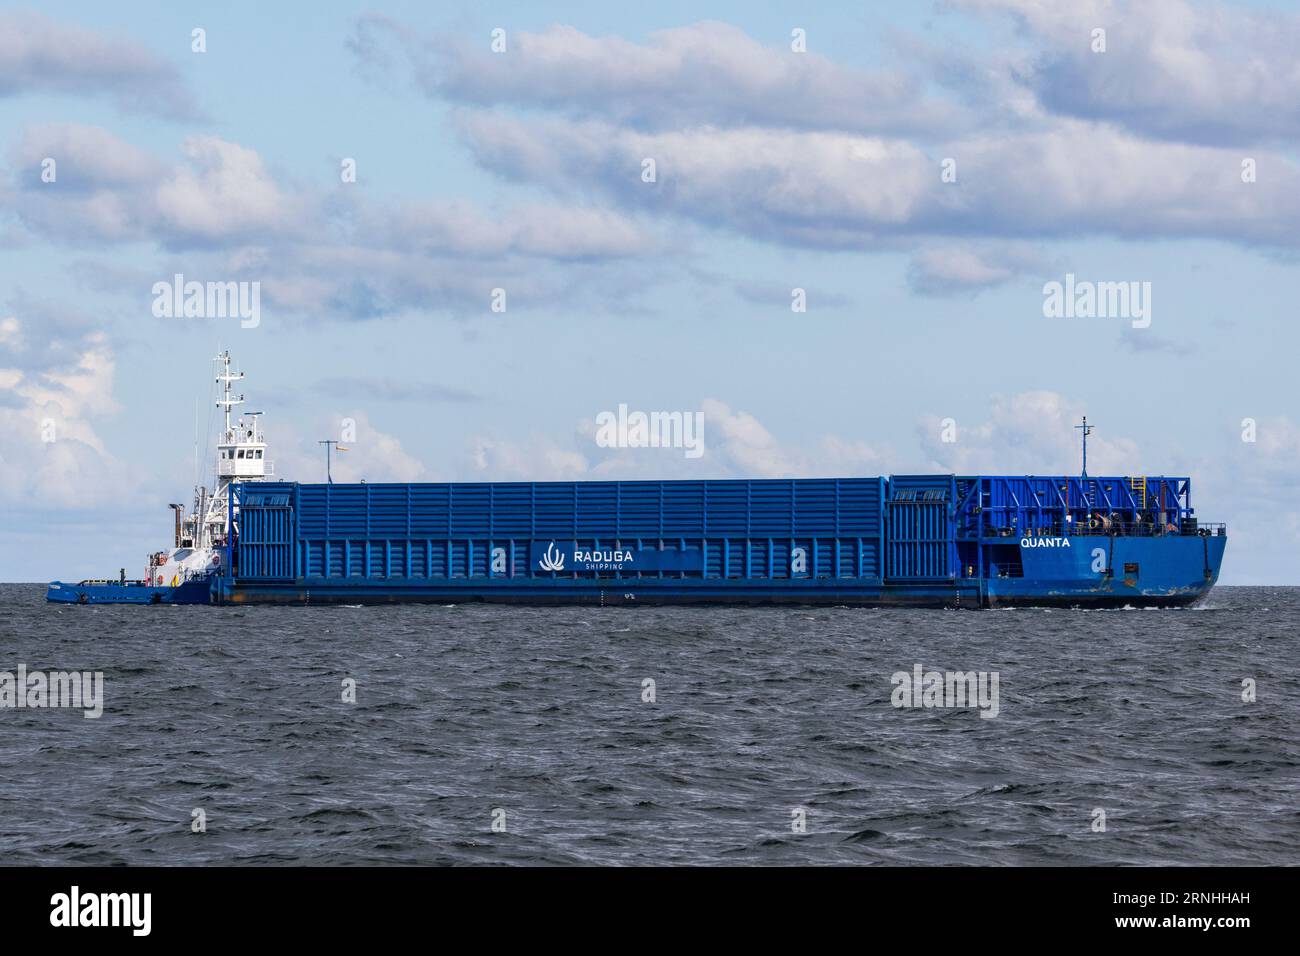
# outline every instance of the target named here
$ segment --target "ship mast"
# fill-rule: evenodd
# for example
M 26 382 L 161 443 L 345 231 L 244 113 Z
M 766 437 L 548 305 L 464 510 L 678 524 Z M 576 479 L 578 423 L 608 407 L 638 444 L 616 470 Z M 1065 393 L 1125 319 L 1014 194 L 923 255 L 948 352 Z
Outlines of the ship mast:
M 226 523 L 231 484 L 265 480 L 275 473 L 273 465 L 266 457 L 266 445 L 260 426 L 261 412 L 249 412 L 232 421 L 232 408 L 245 402 L 243 393 L 236 394 L 232 384 L 243 380 L 245 373 L 232 371 L 230 354 L 228 350 L 214 357 L 220 371 L 215 380 L 221 387 L 221 398 L 214 404 L 223 410 L 224 428 L 218 443 L 214 490 L 211 495 L 202 495 L 197 507 L 199 530 L 195 537 L 199 547 L 219 547 L 230 533 Z
M 1082 417 L 1082 424 L 1074 427 L 1082 432 L 1082 468 L 1081 477 L 1087 479 L 1087 440 L 1089 435 L 1093 429 L 1093 426 L 1088 426 L 1086 415 Z
M 231 407 L 245 402 L 242 392 L 237 399 L 232 397 L 232 382 L 244 379 L 244 372 L 233 373 L 230 370 L 230 352 L 227 350 L 213 359 L 222 365 L 221 373 L 216 377 L 216 382 L 223 385 L 223 397 L 215 403 L 224 409 L 224 441 L 229 444 L 235 440 L 231 425 Z

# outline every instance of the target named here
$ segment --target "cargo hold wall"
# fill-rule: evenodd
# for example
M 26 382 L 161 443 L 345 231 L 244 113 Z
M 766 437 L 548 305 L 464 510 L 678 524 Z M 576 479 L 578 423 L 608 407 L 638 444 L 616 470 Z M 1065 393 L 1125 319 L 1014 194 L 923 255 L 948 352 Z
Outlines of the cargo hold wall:
M 240 580 L 525 578 L 618 579 L 636 578 L 759 579 L 838 578 L 881 580 L 884 570 L 885 478 L 709 481 L 384 484 L 305 484 L 265 482 L 236 486 L 240 509 L 238 542 L 234 549 L 235 576 Z

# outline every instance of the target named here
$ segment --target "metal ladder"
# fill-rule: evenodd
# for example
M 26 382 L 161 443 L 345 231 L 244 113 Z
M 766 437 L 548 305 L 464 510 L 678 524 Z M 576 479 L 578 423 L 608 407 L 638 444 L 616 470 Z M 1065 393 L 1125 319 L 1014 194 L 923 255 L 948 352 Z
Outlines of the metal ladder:
M 1146 476 L 1131 478 L 1131 483 L 1134 495 L 1141 494 L 1141 508 L 1146 509 Z

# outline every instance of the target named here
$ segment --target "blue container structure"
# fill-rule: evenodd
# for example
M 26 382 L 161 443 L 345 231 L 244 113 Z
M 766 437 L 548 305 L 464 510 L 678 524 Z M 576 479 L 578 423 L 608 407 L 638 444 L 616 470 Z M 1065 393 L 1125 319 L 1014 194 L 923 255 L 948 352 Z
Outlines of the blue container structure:
M 221 575 L 211 585 L 215 603 L 351 603 L 492 601 L 534 604 L 768 604 L 975 607 L 1019 605 L 1099 606 L 1186 605 L 1203 597 L 1217 580 L 1227 536 L 1223 526 L 1198 524 L 1190 500 L 1190 479 L 1158 477 L 1041 477 L 927 475 L 831 479 L 417 484 L 305 484 L 267 481 L 233 486 L 238 508 Z

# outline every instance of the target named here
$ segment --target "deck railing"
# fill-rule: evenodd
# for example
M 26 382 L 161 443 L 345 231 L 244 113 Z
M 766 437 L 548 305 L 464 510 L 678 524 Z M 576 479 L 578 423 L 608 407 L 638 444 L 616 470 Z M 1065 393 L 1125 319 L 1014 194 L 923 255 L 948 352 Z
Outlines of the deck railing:
M 1175 536 L 1226 536 L 1226 523 L 1212 523 L 1186 522 L 1181 526 L 1148 521 L 1130 522 L 1104 521 L 1090 522 L 1080 521 L 1065 525 L 1057 524 L 1032 529 L 986 526 L 981 530 L 984 538 L 994 538 L 1102 536 L 1131 536 L 1152 537 L 1168 535 Z

